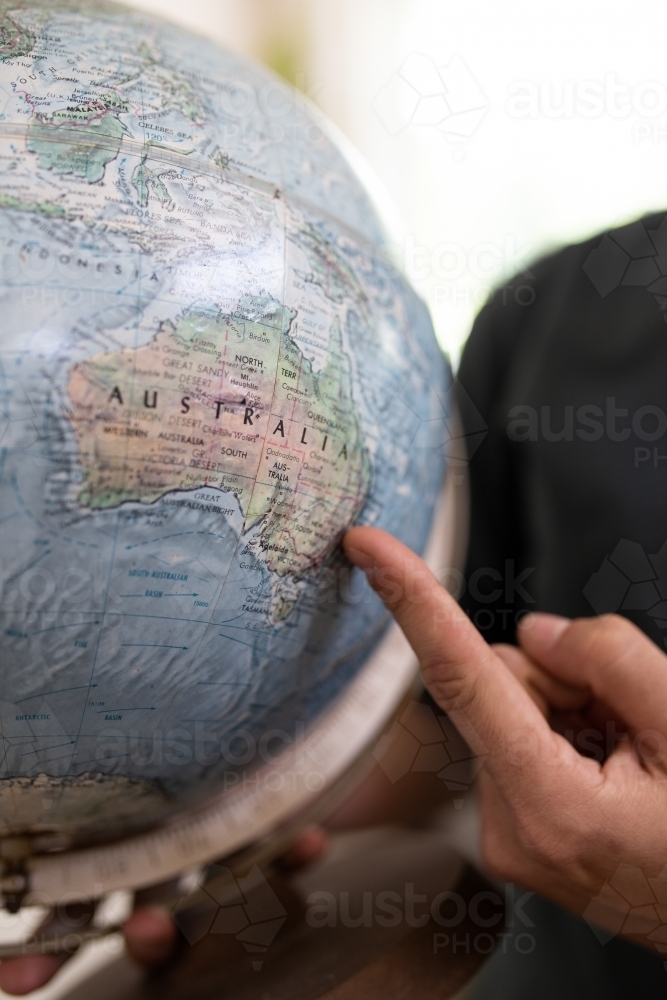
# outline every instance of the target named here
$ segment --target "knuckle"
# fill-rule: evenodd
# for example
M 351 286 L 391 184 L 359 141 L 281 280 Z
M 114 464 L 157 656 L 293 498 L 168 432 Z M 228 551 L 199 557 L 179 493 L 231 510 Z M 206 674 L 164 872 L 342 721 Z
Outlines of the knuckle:
M 477 684 L 475 678 L 470 676 L 463 666 L 450 664 L 440 659 L 433 662 L 422 663 L 422 674 L 424 682 L 432 695 L 445 712 L 449 712 L 455 709 L 465 711 L 477 700 Z
M 571 626 L 568 640 L 573 643 L 594 660 L 604 660 L 617 655 L 619 650 L 623 648 L 636 639 L 637 631 L 634 625 L 629 621 L 621 616 L 614 614 L 610 614 L 594 618 L 577 620 Z

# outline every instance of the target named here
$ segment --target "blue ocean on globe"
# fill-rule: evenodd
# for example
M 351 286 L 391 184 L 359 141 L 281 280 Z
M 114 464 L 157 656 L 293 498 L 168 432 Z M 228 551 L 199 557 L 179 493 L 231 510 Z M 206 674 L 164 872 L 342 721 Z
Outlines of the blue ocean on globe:
M 445 476 L 449 373 L 425 306 L 384 252 L 387 237 L 372 202 L 319 113 L 271 73 L 173 25 L 120 6 L 62 0 L 1 0 L 0 5 L 0 793 L 0 833 L 61 831 L 73 837 L 103 837 L 138 829 L 218 791 L 225 774 L 257 766 L 314 723 L 355 677 L 388 628 L 387 614 L 361 574 L 347 566 L 338 543 L 351 523 L 378 525 L 422 552 Z

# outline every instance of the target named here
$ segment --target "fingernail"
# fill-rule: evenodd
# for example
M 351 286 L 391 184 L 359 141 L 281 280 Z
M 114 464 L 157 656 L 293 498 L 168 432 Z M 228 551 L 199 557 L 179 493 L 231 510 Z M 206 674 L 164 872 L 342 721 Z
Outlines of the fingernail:
M 522 632 L 530 633 L 531 641 L 535 641 L 546 649 L 553 647 L 567 627 L 571 624 L 571 620 L 561 616 L 545 613 L 529 613 L 520 620 L 518 627 Z
M 363 551 L 352 547 L 345 546 L 345 552 L 349 560 L 358 567 L 364 570 L 368 570 L 374 568 L 375 562 L 372 557 Z

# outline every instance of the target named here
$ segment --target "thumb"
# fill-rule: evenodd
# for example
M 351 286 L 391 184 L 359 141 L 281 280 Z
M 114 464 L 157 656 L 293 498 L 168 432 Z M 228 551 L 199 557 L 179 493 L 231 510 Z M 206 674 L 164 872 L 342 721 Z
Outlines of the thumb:
M 593 697 L 605 703 L 636 732 L 650 729 L 667 734 L 667 656 L 630 621 L 615 615 L 571 620 L 548 614 L 532 614 L 523 619 L 517 632 L 519 642 L 524 651 L 543 668 L 568 684 L 589 688 Z

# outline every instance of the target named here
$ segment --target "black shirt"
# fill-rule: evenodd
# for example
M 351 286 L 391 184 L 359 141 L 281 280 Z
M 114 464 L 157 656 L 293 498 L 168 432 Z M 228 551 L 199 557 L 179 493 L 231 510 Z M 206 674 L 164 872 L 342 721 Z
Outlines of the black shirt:
M 667 215 L 660 214 L 564 250 L 532 267 L 495 294 L 478 318 L 463 354 L 459 373 L 461 414 L 470 448 L 471 521 L 469 551 L 461 603 L 489 641 L 513 642 L 517 616 L 528 609 L 581 617 L 614 610 L 632 619 L 662 648 L 667 634 Z M 583 922 L 535 896 L 528 906 L 534 925 L 535 950 L 522 956 L 510 948 L 496 951 L 474 986 L 474 1000 L 561 1000 L 564 996 L 589 1000 L 664 997 L 667 990 L 667 965 L 658 957 L 622 939 L 602 943 Z
M 629 617 L 662 647 L 667 627 L 667 277 L 667 216 L 660 214 L 565 250 L 535 265 L 496 294 L 479 315 L 465 349 L 459 371 L 463 419 L 470 441 L 477 445 L 470 461 L 471 527 L 465 591 L 460 601 L 489 641 L 513 641 L 516 613 L 538 609 L 570 616 L 616 611 Z

